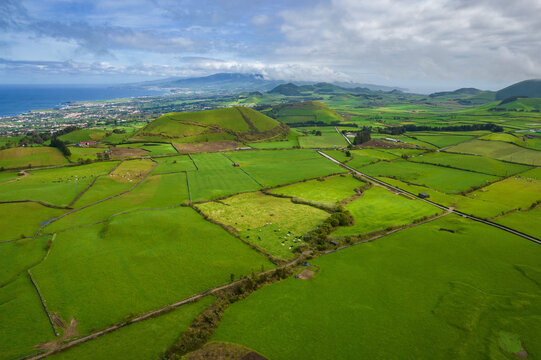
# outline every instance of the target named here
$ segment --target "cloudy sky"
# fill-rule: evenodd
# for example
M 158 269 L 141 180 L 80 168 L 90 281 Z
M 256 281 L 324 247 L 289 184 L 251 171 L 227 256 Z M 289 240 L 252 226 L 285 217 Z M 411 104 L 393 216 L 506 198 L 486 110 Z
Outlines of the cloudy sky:
M 115 83 L 154 79 L 172 76 L 188 77 L 223 72 L 259 73 L 270 79 L 330 81 L 349 81 L 401 86 L 414 90 L 439 90 L 470 86 L 489 89 L 496 89 L 514 82 L 531 78 L 541 78 L 541 0 L 228 0 L 0 0 L 0 83 Z

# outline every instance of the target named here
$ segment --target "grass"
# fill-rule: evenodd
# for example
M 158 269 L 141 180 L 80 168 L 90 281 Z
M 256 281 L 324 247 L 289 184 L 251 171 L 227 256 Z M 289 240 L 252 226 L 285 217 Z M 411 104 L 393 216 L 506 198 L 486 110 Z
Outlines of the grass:
M 106 220 L 108 217 L 125 212 L 153 208 L 162 208 L 180 205 L 189 199 L 185 173 L 176 173 L 178 174 L 158 175 L 149 177 L 130 192 L 112 199 L 76 212 L 53 223 L 46 228 L 46 232 L 52 232 L 89 224 L 100 221 Z
M 432 165 L 401 160 L 397 160 L 392 162 L 381 162 L 363 167 L 361 171 L 373 176 L 395 177 L 399 180 L 419 185 L 423 185 L 441 191 L 449 193 L 457 193 L 470 190 L 472 187 L 485 185 L 500 178 L 484 174 Z
M 366 234 L 382 230 L 391 227 L 399 226 L 411 223 L 416 220 L 439 213 L 441 210 L 420 200 L 410 199 L 400 195 L 395 194 L 383 188 L 376 186 L 364 192 L 362 197 L 346 205 L 345 209 L 350 211 L 355 220 L 355 224 L 351 226 L 338 228 L 332 235 L 337 236 L 359 235 Z
M 509 176 L 513 174 L 528 170 L 531 167 L 513 163 L 503 162 L 498 160 L 480 156 L 440 152 L 434 152 L 417 156 L 410 159 L 411 161 L 446 166 L 466 170 L 483 173 L 490 175 L 501 176 Z
M 182 155 L 178 156 L 161 158 L 156 158 L 155 161 L 157 164 L 155 168 L 152 173 L 155 174 L 160 174 L 173 172 L 186 171 L 192 171 L 196 170 L 195 166 L 193 162 L 188 155 Z
M 539 259 L 541 249 L 538 245 L 494 228 L 451 215 L 442 219 L 390 235 L 373 243 L 361 245 L 309 261 L 320 269 L 313 279 L 307 281 L 291 278 L 261 289 L 242 301 L 231 305 L 225 314 L 212 340 L 234 342 L 253 349 L 269 359 L 338 359 L 343 358 L 392 359 L 436 357 L 442 359 L 478 359 L 490 353 L 493 358 L 507 358 L 499 346 L 500 330 L 515 334 L 533 359 L 541 354 L 541 348 L 537 336 L 541 331 L 541 324 L 538 320 L 541 301 L 541 290 L 531 278 L 540 279 Z
M 343 176 L 341 175 L 320 179 L 322 180 L 312 180 L 298 183 L 275 189 L 271 191 L 272 193 L 290 196 L 316 202 L 332 205 L 344 199 L 353 197 L 356 193 L 354 190 L 366 184 L 350 175 Z
M 473 140 L 472 141 L 454 146 L 446 150 L 451 152 L 471 154 L 485 156 L 492 158 L 518 163 L 530 165 L 541 166 L 541 154 L 539 151 L 527 149 L 510 143 L 499 141 Z
M 493 219 L 494 222 L 504 225 L 522 232 L 541 239 L 541 229 L 539 226 L 539 219 L 541 219 L 541 209 L 538 205 L 532 209 L 525 210 L 512 212 L 512 213 L 502 216 Z
M 232 161 L 220 153 L 212 153 L 207 154 L 200 154 L 192 155 L 193 160 L 197 165 L 199 170 L 188 173 L 189 182 L 192 199 L 194 201 L 201 201 L 213 199 L 229 195 L 240 192 L 246 192 L 260 189 L 262 187 L 248 175 L 238 168 L 234 167 Z
M 166 143 L 131 143 L 127 144 L 118 145 L 118 147 L 141 149 L 151 152 L 149 153 L 154 156 L 167 155 L 178 154 L 174 147 L 170 144 Z
M 161 316 L 145 320 L 120 329 L 114 332 L 77 346 L 66 351 L 49 357 L 53 360 L 73 360 L 113 359 L 140 360 L 157 359 L 174 343 L 189 326 L 199 312 L 212 303 L 213 297 L 206 297 L 198 302 L 185 305 Z
M 312 121 L 319 122 L 330 123 L 334 121 L 341 121 L 342 117 L 335 111 L 318 101 L 308 101 L 310 102 L 305 102 L 281 105 L 276 108 L 277 113 L 276 115 L 277 119 L 288 124 L 295 123 L 300 123 Z
M 84 189 L 96 176 L 105 174 L 117 164 L 117 162 L 102 162 L 92 164 L 73 167 L 67 167 L 28 171 L 29 175 L 17 181 L 6 183 L 0 185 L 0 201 L 25 200 L 30 200 L 41 201 L 59 206 L 67 205 L 74 199 L 76 195 Z
M 106 223 L 82 228 L 58 234 L 48 258 L 34 269 L 33 273 L 52 312 L 58 312 L 63 319 L 75 318 L 79 322 L 78 331 L 83 334 L 123 321 L 126 317 L 143 313 L 182 299 L 230 280 L 230 274 L 245 275 L 264 267 L 271 268 L 270 262 L 221 228 L 206 221 L 191 208 L 182 207 L 166 210 L 139 212 L 115 217 Z
M 341 147 L 345 147 L 348 145 L 346 141 L 343 136 L 335 132 L 336 133 L 327 134 L 319 136 L 303 136 L 299 137 L 299 143 L 302 148 L 324 148 Z
M 0 318 L 6 320 L 1 322 L 0 326 L 0 330 L 2 334 L 0 338 L 0 357 L 3 359 L 18 359 L 30 354 L 38 353 L 33 347 L 40 343 L 53 339 L 54 335 L 37 293 L 25 271 L 13 281 L 5 286 L 0 288 Z
M 21 168 L 36 167 L 56 165 L 67 164 L 68 161 L 57 148 L 49 147 L 18 147 L 0 150 L 0 166 L 6 169 L 15 168 Z
M 409 137 L 414 138 L 423 142 L 431 144 L 439 148 L 441 148 L 453 145 L 467 141 L 476 138 L 473 136 L 456 135 L 452 135 L 444 134 L 444 135 L 436 133 L 430 134 L 424 134 L 420 135 L 413 132 L 407 134 Z
M 303 243 L 298 238 L 314 228 L 329 216 L 327 212 L 310 206 L 291 203 L 290 199 L 273 197 L 259 192 L 238 195 L 225 199 L 220 202 L 209 202 L 197 205 L 200 210 L 211 218 L 234 228 L 243 239 L 258 246 L 273 255 L 282 258 L 289 258 L 293 256 L 292 250 Z
M 39 225 L 63 214 L 66 210 L 55 209 L 43 206 L 36 203 L 15 203 L 11 204 L 0 204 L 0 210 L 3 214 L 0 218 L 0 227 L 2 231 L 0 234 L 0 241 L 4 241 L 11 240 L 23 237 L 29 237 L 34 236 L 41 226 Z
M 252 142 L 247 144 L 249 146 L 256 149 L 274 149 L 291 148 L 300 146 L 299 141 L 300 134 L 295 130 L 291 129 L 286 139 L 281 140 L 269 141 Z
M 227 153 L 235 162 L 239 163 L 240 167 L 262 184 L 268 187 L 291 183 L 305 179 L 315 178 L 332 174 L 345 172 L 344 169 L 324 158 L 316 152 L 311 150 L 277 150 L 275 151 L 250 151 Z
M 531 204 L 541 199 L 541 179 L 539 175 L 541 171 L 538 168 L 528 171 L 517 176 L 511 177 L 470 193 L 466 198 L 462 198 L 457 204 L 457 209 L 464 211 L 464 212 L 487 218 L 499 215 L 503 212 L 509 211 L 515 209 L 525 209 L 530 208 Z
M 76 162 L 80 160 L 87 160 L 85 159 L 95 160 L 98 158 L 96 153 L 102 153 L 106 150 L 108 150 L 108 148 L 99 148 L 73 147 L 69 147 L 71 154 L 70 158 L 71 160 Z
M 88 141 L 99 141 L 105 138 L 106 132 L 102 129 L 80 129 L 61 136 L 60 135 L 59 139 L 67 143 L 78 143 Z

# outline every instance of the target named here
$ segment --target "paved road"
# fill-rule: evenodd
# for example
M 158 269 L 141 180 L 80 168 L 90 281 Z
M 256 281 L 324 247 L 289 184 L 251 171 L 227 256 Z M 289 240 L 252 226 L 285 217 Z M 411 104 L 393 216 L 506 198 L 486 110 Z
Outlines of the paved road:
M 336 126 L 335 125 L 335 130 L 341 135 L 345 138 L 349 145 L 353 145 L 352 143 L 346 135 L 340 132 Z
M 373 177 L 358 171 L 342 163 L 330 156 L 318 150 L 319 154 L 341 166 L 349 170 L 370 181 L 388 188 L 394 191 L 404 193 L 426 202 L 443 210 L 451 212 L 466 218 L 492 226 L 519 236 L 536 243 L 541 244 L 541 240 L 511 228 L 483 219 L 455 210 L 436 203 L 427 199 L 421 198 L 417 195 L 399 188 Z

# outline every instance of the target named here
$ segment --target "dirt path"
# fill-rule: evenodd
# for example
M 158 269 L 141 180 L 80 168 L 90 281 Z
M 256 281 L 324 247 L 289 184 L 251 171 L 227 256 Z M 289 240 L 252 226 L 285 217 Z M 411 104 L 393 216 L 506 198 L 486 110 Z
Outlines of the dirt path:
M 0 185 L 6 184 L 14 182 L 19 181 L 24 178 L 30 175 L 29 173 L 24 170 L 21 170 L 20 173 L 22 173 L 22 176 L 18 177 L 18 178 L 6 181 L 1 184 Z

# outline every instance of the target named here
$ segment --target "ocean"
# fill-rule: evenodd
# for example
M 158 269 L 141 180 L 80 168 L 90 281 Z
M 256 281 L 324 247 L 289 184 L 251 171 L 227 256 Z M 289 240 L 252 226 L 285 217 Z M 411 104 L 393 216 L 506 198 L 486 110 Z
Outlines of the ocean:
M 70 101 L 81 101 L 104 100 L 120 98 L 159 95 L 167 94 L 166 92 L 143 89 L 119 88 L 106 85 L 0 85 L 0 116 L 12 116 L 25 113 L 31 110 L 58 108 Z

